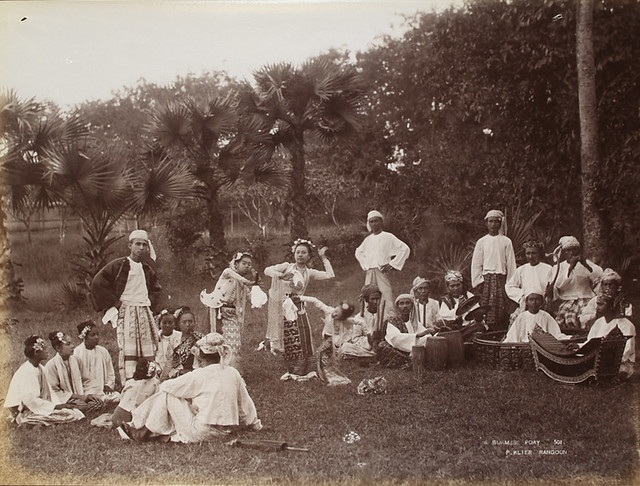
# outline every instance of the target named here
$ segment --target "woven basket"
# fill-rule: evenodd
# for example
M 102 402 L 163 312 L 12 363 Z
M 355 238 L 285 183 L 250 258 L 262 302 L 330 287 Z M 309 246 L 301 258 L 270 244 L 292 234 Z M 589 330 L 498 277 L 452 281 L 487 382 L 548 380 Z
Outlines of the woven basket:
M 474 359 L 494 369 L 502 371 L 513 371 L 518 370 L 535 371 L 535 364 L 531 348 L 529 343 L 504 343 L 500 342 L 506 334 L 503 330 L 481 334 L 473 339 L 473 345 Z

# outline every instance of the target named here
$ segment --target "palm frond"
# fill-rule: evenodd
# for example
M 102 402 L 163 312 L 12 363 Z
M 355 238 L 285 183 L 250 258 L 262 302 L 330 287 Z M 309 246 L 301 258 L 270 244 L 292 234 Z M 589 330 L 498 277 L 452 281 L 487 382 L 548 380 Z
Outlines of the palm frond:
M 160 164 L 148 171 L 136 182 L 133 197 L 133 209 L 144 216 L 177 204 L 180 200 L 193 198 L 195 194 L 195 180 L 187 164 L 177 164 L 168 159 L 164 159 Z
M 294 69 L 290 63 L 280 63 L 276 64 L 270 64 L 265 66 L 259 70 L 254 72 L 254 78 L 256 82 L 257 88 L 263 99 L 275 99 L 281 102 L 286 96 L 286 90 L 288 89 L 291 79 L 294 74 Z
M 426 269 L 430 276 L 441 278 L 450 270 L 456 270 L 462 273 L 468 280 L 469 269 L 473 248 L 471 244 L 461 245 L 463 244 L 451 245 L 441 247 L 435 256 L 431 256 L 427 261 Z
M 164 106 L 152 112 L 150 119 L 146 127 L 146 131 L 160 143 L 164 148 L 182 144 L 189 137 L 191 125 L 191 118 L 188 108 L 182 104 L 173 103 Z

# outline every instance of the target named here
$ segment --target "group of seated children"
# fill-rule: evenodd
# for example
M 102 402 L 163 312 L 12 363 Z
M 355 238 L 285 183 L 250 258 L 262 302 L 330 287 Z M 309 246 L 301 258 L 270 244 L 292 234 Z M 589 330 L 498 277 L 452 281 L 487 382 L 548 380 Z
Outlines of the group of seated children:
M 109 352 L 99 344 L 99 329 L 90 320 L 78 324 L 78 335 L 82 342 L 74 349 L 68 335 L 59 330 L 50 333 L 49 338 L 56 355 L 47 362 L 48 354 L 45 340 L 38 336 L 30 336 L 25 340 L 24 351 L 27 361 L 21 365 L 12 378 L 4 405 L 11 413 L 12 420 L 17 424 L 49 425 L 80 420 L 89 412 L 101 410 L 112 404 L 113 413 L 104 413 L 93 420 L 91 425 L 116 427 L 121 436 L 139 441 L 153 440 L 187 442 L 198 442 L 211 436 L 226 433 L 230 428 L 242 425 L 256 430 L 261 428 L 254 404 L 238 371 L 229 364 L 234 353 L 219 333 L 210 333 L 204 336 L 195 331 L 193 314 L 186 307 L 176 313 L 182 329 L 173 340 L 173 352 L 169 354 L 162 340 L 173 336 L 174 315 L 166 311 L 159 316 L 162 337 L 157 354 L 161 364 L 142 358 L 138 359 L 133 378 L 126 381 L 121 393 L 115 392 L 115 373 Z

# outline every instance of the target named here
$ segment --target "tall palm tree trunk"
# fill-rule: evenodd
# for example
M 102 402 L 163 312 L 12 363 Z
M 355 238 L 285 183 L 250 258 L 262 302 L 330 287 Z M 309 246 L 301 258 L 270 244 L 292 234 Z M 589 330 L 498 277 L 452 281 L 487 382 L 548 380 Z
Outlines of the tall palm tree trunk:
M 305 169 L 304 146 L 304 140 L 301 132 L 296 138 L 296 141 L 292 151 L 292 165 L 290 195 L 289 199 L 291 206 L 291 235 L 292 239 L 308 237 L 308 231 L 306 218 L 307 202 L 307 197 L 305 185 Z
M 217 250 L 223 252 L 226 250 L 226 243 L 224 225 L 224 219 L 219 200 L 218 188 L 210 189 L 210 190 L 207 202 L 208 220 L 209 238 L 209 244 Z
M 601 264 L 606 256 L 607 244 L 605 234 L 605 221 L 597 206 L 596 199 L 596 181 L 600 164 L 598 145 L 598 125 L 594 53 L 593 36 L 593 20 L 594 0 L 581 0 L 577 2 L 576 46 L 581 146 L 581 173 L 582 213 L 585 251 Z

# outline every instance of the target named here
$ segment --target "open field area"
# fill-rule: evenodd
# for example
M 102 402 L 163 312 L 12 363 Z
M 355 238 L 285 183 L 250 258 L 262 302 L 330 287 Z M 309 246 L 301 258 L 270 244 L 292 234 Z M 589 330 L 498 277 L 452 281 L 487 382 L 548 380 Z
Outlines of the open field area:
M 66 426 L 17 429 L 2 420 L 4 468 L 2 483 L 36 483 L 85 484 L 91 483 L 306 484 L 348 482 L 357 484 L 386 483 L 543 483 L 632 484 L 638 477 L 638 380 L 613 385 L 568 386 L 555 383 L 539 372 L 494 372 L 471 362 L 461 369 L 429 373 L 422 384 L 415 381 L 410 371 L 392 371 L 345 362 L 342 370 L 352 379 L 351 385 L 329 388 L 316 381 L 306 383 L 282 382 L 278 379 L 285 370 L 282 359 L 255 350 L 266 329 L 266 309 L 248 311 L 243 346 L 242 372 L 265 428 L 259 432 L 240 432 L 238 437 L 286 440 L 291 445 L 310 448 L 310 452 L 275 452 L 225 447 L 226 438 L 198 445 L 166 444 L 138 444 L 122 441 L 115 432 L 91 427 L 86 420 Z M 81 310 L 66 314 L 57 311 L 54 303 L 55 285 L 71 269 L 64 257 L 76 250 L 73 236 L 60 248 L 55 234 L 37 233 L 32 249 L 13 240 L 16 261 L 21 262 L 28 305 L 14 312 L 15 321 L 2 328 L 3 377 L 0 395 L 4 396 L 9 375 L 23 360 L 20 342 L 28 335 L 60 329 L 75 337 L 75 324 L 90 313 Z M 199 331 L 206 331 L 204 307 L 198 301 L 199 291 L 214 286 L 200 271 L 199 256 L 172 257 L 160 238 L 158 271 L 164 287 L 178 305 L 189 304 L 196 312 Z M 355 302 L 363 276 L 354 263 L 337 269 L 335 282 L 313 282 L 307 292 L 331 304 L 345 297 Z M 384 375 L 389 383 L 388 394 L 359 396 L 355 390 L 361 379 Z M 403 272 L 394 276 L 397 290 L 404 290 L 417 272 L 415 262 L 409 261 Z M 116 359 L 115 330 L 104 327 L 100 340 Z M 269 264 L 281 261 L 282 239 L 271 240 Z M 312 313 L 315 343 L 320 341 L 321 321 Z

